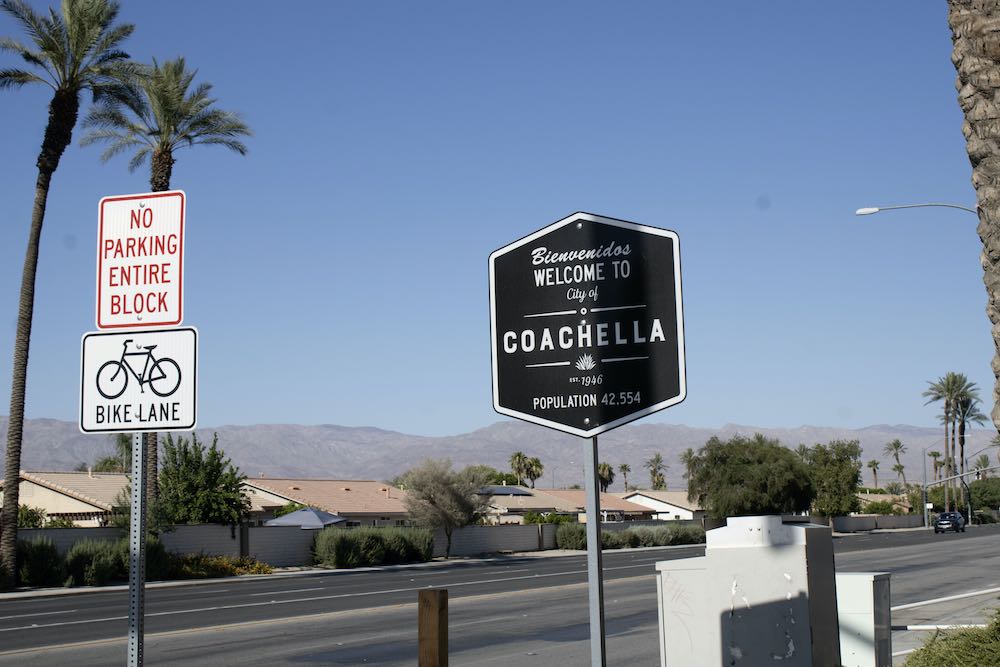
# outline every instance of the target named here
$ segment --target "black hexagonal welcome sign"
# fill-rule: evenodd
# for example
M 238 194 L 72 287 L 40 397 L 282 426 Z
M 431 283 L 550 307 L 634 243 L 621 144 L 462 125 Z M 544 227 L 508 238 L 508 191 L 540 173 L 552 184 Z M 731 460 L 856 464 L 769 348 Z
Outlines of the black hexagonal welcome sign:
M 582 212 L 567 217 L 492 253 L 489 259 L 494 408 L 497 412 L 583 437 L 591 437 L 682 401 L 686 393 L 679 243 L 675 232 Z

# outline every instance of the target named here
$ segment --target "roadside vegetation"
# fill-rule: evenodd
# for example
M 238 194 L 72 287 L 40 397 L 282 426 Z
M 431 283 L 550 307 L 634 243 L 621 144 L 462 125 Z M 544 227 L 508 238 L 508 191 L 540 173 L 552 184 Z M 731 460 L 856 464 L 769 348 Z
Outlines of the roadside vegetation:
M 52 541 L 45 539 L 19 542 L 17 556 L 18 576 L 22 585 L 35 587 L 78 586 L 99 586 L 128 582 L 130 551 L 128 538 L 114 540 L 83 540 L 76 543 L 64 555 L 60 555 Z M 155 537 L 148 537 L 146 547 L 146 572 L 148 581 L 210 578 L 254 574 L 270 574 L 272 570 L 270 566 L 250 558 L 193 554 L 179 555 L 168 552 Z
M 985 628 L 970 628 L 961 630 L 936 632 L 926 641 L 924 646 L 910 655 L 905 663 L 905 667 L 1000 667 L 1000 613 L 994 612 L 994 616 Z
M 601 535 L 602 549 L 620 549 L 642 547 L 652 547 L 691 544 L 700 544 L 705 542 L 705 532 L 701 527 L 689 525 L 667 525 L 665 526 L 639 526 L 617 531 L 602 531 Z M 587 548 L 586 526 L 582 524 L 562 524 L 557 528 L 556 537 L 557 548 L 569 550 L 583 550 Z
M 347 530 L 331 527 L 322 530 L 317 536 L 314 549 L 316 563 L 337 569 L 412 563 L 429 561 L 433 555 L 433 535 L 430 530 L 418 528 L 374 527 L 364 527 Z

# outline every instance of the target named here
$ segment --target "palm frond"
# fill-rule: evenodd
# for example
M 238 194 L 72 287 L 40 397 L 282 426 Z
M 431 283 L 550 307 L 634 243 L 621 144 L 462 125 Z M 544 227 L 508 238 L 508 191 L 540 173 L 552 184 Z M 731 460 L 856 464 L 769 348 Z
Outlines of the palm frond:
M 51 85 L 48 81 L 30 72 L 13 69 L 4 69 L 0 71 L 0 90 L 17 88 L 23 85 L 31 83 L 41 83 Z

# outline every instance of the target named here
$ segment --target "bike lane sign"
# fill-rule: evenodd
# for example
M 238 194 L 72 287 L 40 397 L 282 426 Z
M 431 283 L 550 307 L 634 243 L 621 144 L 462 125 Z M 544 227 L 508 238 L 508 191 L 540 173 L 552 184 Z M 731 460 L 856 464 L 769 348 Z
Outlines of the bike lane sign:
M 197 329 L 190 327 L 155 330 L 134 330 L 126 332 L 94 332 L 83 335 L 81 346 L 80 430 L 85 433 L 148 432 L 195 429 L 197 419 Z

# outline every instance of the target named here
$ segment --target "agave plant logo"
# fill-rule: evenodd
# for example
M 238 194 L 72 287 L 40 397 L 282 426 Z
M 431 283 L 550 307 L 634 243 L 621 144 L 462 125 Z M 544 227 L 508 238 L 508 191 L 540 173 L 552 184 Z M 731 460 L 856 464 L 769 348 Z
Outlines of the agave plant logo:
M 591 354 L 584 354 L 580 356 L 575 365 L 578 370 L 582 371 L 586 371 L 594 369 L 597 366 Z

